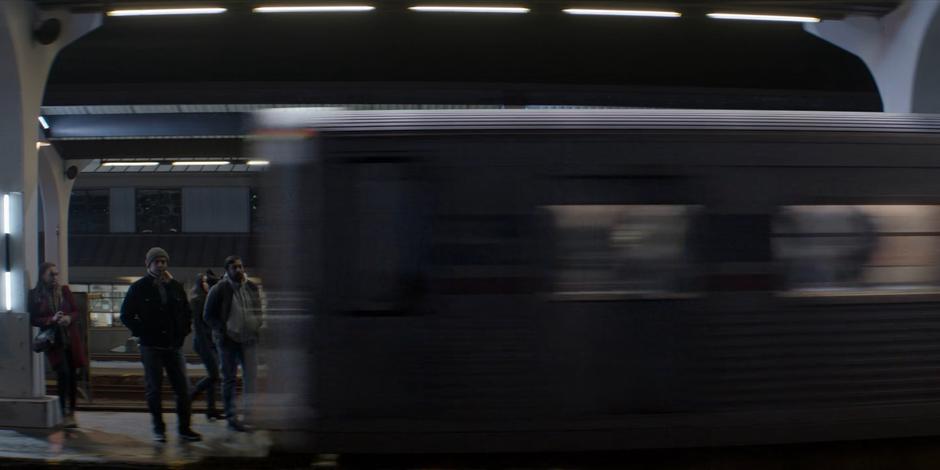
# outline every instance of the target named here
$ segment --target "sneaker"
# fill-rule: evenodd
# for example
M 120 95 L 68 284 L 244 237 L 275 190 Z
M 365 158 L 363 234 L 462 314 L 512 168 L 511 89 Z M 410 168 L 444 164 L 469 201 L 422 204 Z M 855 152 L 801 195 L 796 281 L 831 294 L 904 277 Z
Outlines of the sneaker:
M 211 410 L 206 412 L 206 416 L 208 420 L 212 421 L 213 420 L 220 420 L 225 419 L 225 415 L 224 414 L 214 410 Z
M 153 439 L 155 442 L 159 442 L 164 443 L 167 441 L 165 431 L 161 430 L 154 430 L 153 435 Z
M 186 441 L 194 442 L 202 440 L 202 436 L 194 431 L 190 427 L 179 431 L 180 438 Z
M 236 419 L 229 419 L 227 425 L 228 429 L 238 432 L 249 432 L 248 428 L 246 428 L 244 424 L 240 422 Z

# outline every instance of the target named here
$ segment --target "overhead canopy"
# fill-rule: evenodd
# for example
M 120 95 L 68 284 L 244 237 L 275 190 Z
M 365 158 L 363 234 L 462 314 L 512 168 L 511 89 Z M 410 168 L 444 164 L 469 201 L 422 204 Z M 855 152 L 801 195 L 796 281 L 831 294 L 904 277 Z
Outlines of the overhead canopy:
M 898 6 L 899 1 L 692 1 L 656 2 L 518 1 L 532 10 L 526 15 L 475 15 L 419 13 L 407 10 L 414 2 L 382 0 L 374 11 L 358 13 L 261 15 L 250 12 L 258 1 L 226 1 L 227 13 L 195 17 L 106 18 L 102 27 L 62 51 L 52 69 L 42 110 L 52 124 L 49 135 L 64 158 L 116 158 L 158 153 L 158 157 L 232 155 L 246 131 L 243 113 L 256 105 L 380 104 L 439 105 L 447 104 L 524 107 L 533 105 L 875 111 L 882 109 L 878 93 L 867 67 L 855 56 L 804 31 L 801 24 L 714 20 L 705 13 L 719 11 L 805 15 L 834 19 L 851 15 L 883 16 Z M 682 12 L 682 18 L 587 17 L 563 14 L 562 8 L 580 7 L 600 8 L 667 9 Z M 191 2 L 35 0 L 44 8 L 68 7 L 83 12 L 148 5 L 191 6 Z M 138 109 L 130 105 L 170 105 L 167 112 Z M 193 112 L 192 105 L 215 105 Z

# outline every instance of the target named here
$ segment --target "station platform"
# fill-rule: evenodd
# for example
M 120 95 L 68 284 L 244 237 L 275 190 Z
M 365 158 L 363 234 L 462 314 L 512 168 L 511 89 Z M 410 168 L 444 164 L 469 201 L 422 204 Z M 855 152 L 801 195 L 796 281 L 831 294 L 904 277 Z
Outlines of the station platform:
M 167 428 L 167 443 L 152 442 L 150 419 L 149 413 L 109 412 L 80 412 L 75 414 L 80 428 L 43 430 L 35 429 L 0 429 L 0 468 L 44 467 L 117 468 L 145 467 L 164 468 L 202 467 L 209 464 L 216 464 L 230 468 L 270 468 L 269 453 L 271 442 L 268 432 L 261 430 L 251 433 L 237 433 L 227 429 L 224 421 L 207 421 L 204 416 L 194 414 L 192 428 L 203 435 L 203 441 L 194 443 L 182 442 L 176 434 L 176 415 L 170 412 L 163 413 Z
M 30 430 L 0 429 L 0 468 L 68 468 L 227 469 L 396 469 L 407 470 L 430 469 L 621 469 L 668 470 L 840 469 L 936 469 L 940 463 L 940 437 L 928 437 L 856 441 L 703 448 L 658 449 L 600 452 L 448 454 L 314 454 L 304 455 L 276 453 L 269 433 L 263 430 L 248 434 L 227 431 L 224 422 L 207 422 L 204 417 L 194 415 L 193 428 L 204 436 L 203 442 L 189 443 L 180 441 L 175 434 L 175 414 L 165 413 L 168 443 L 154 443 L 151 438 L 148 413 L 86 411 L 77 413 L 78 429 Z
M 263 431 L 247 434 L 228 431 L 223 422 L 209 422 L 194 416 L 194 428 L 204 436 L 203 442 L 183 443 L 170 431 L 166 443 L 151 442 L 149 419 L 147 413 L 103 412 L 80 412 L 77 417 L 81 427 L 73 430 L 0 430 L 0 469 L 22 468 L 217 469 L 388 469 L 392 470 L 529 469 L 533 470 L 590 469 L 650 470 L 859 469 L 936 469 L 940 463 L 940 437 L 728 447 L 592 452 L 441 454 L 352 454 L 286 455 L 273 453 L 269 434 Z M 166 413 L 168 431 L 175 429 L 175 417 Z

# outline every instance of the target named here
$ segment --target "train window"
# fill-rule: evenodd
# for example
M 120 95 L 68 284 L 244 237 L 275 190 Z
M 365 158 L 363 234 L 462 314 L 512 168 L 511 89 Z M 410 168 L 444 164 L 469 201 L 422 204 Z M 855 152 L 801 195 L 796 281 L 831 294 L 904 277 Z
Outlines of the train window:
M 341 272 L 333 273 L 338 282 L 339 296 L 346 299 L 343 309 L 360 313 L 369 312 L 401 313 L 408 310 L 419 300 L 424 291 L 424 265 L 427 257 L 425 232 L 426 226 L 424 193 L 415 166 L 401 163 L 358 163 L 349 167 L 355 179 L 347 183 L 355 186 L 355 196 L 345 202 L 344 226 L 337 225 L 336 232 L 342 234 L 347 251 L 336 253 Z
M 554 232 L 555 264 L 552 269 L 554 280 L 554 294 L 563 298 L 587 300 L 637 296 L 671 296 L 692 291 L 690 280 L 693 276 L 690 259 L 690 238 L 693 216 L 701 209 L 697 206 L 675 205 L 558 205 L 543 207 L 551 216 Z
M 786 291 L 798 295 L 851 295 L 932 292 L 940 288 L 940 205 L 795 205 L 783 207 L 774 220 L 773 233 L 774 256 L 781 269 Z

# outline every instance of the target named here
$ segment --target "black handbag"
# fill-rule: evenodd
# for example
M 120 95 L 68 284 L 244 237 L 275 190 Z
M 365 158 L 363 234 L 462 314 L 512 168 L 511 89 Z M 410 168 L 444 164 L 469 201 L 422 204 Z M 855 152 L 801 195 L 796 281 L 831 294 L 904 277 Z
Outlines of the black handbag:
M 53 349 L 56 345 L 57 330 L 56 326 L 50 326 L 41 329 L 39 333 L 35 337 L 32 343 L 33 351 L 37 353 L 43 352 L 47 352 Z

